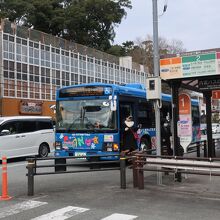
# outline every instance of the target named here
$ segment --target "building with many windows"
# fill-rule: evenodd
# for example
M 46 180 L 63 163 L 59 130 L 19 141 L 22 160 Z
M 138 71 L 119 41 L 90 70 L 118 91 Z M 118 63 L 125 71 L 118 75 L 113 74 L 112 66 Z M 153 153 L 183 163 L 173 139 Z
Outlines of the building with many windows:
M 0 116 L 29 114 L 48 115 L 54 114 L 49 107 L 55 103 L 55 93 L 57 88 L 77 84 L 95 82 L 102 82 L 118 84 L 131 83 L 145 83 L 146 75 L 146 71 L 143 67 L 132 62 L 130 58 L 120 58 L 63 39 L 31 29 L 20 27 L 6 20 L 2 20 L 0 26 Z

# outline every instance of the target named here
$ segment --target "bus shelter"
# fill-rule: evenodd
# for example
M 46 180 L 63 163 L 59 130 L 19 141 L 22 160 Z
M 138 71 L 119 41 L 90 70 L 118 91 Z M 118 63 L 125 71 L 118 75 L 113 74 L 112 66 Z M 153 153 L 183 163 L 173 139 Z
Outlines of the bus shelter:
M 177 146 L 180 144 L 178 136 L 178 129 L 177 124 L 179 120 L 179 94 L 180 88 L 190 90 L 195 92 L 202 93 L 206 101 L 206 113 L 207 133 L 207 137 L 208 157 L 215 157 L 215 146 L 213 145 L 212 124 L 212 92 L 220 89 L 220 52 L 216 51 L 212 51 L 208 51 L 198 52 L 182 55 L 184 56 L 173 57 L 162 59 L 160 61 L 160 75 L 163 81 L 164 80 L 170 85 L 172 93 L 172 98 L 173 136 L 174 152 L 177 157 L 178 155 L 178 150 Z

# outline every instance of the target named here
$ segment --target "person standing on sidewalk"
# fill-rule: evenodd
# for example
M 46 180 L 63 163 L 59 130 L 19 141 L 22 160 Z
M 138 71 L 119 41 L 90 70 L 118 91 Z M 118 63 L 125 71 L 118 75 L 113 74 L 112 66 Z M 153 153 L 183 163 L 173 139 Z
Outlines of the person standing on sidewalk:
M 171 126 L 170 126 L 168 121 L 166 119 L 162 119 L 161 122 L 161 142 L 162 148 L 161 146 L 162 154 L 162 155 L 166 155 L 173 156 L 173 151 L 171 147 L 171 143 L 170 139 L 172 135 L 171 130 Z
M 138 146 L 137 145 L 137 140 L 138 136 L 136 132 L 137 132 L 138 128 L 135 128 L 134 125 L 133 117 L 132 116 L 128 116 L 130 117 L 127 117 L 124 123 L 125 126 L 123 130 L 122 139 L 123 140 L 121 152 L 122 155 L 125 155 L 130 152 L 137 150 Z

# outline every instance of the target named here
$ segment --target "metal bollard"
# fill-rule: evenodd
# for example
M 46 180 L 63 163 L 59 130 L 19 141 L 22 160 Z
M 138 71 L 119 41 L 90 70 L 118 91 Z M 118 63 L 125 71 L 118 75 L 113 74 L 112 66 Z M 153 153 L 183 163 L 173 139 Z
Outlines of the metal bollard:
M 197 153 L 197 157 L 200 157 L 200 143 L 197 143 L 196 145 Z
M 204 142 L 204 157 L 207 157 L 207 148 L 206 139 Z
M 121 189 L 126 189 L 126 159 L 125 157 L 121 157 L 120 160 L 120 177 Z
M 178 182 L 182 182 L 182 176 L 180 171 L 179 173 L 177 169 L 177 172 L 175 174 L 175 180 Z
M 214 138 L 213 142 L 213 146 L 212 157 L 216 157 L 216 140 Z
M 33 196 L 34 194 L 34 181 L 35 167 L 35 163 L 34 159 L 31 159 L 29 160 L 28 161 L 27 167 L 28 171 L 28 196 Z
M 134 188 L 138 187 L 138 180 L 137 182 L 138 178 L 137 165 L 136 158 L 137 160 L 137 157 L 133 157 L 132 159 L 133 169 L 133 186 Z
M 139 157 L 136 159 L 140 162 L 137 163 L 137 169 L 138 173 L 137 171 L 138 179 L 138 188 L 140 189 L 144 189 L 144 178 L 143 163 L 141 161 L 141 157 Z

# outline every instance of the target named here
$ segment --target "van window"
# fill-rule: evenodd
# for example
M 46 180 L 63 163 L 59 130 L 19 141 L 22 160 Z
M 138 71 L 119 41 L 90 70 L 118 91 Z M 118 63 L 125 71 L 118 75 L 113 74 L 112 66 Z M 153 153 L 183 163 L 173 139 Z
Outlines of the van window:
M 20 125 L 19 128 L 19 133 L 22 133 L 33 132 L 37 130 L 36 127 L 36 122 L 34 121 L 22 121 L 18 124 Z
M 9 122 L 8 122 L 2 125 L 0 129 L 0 132 L 1 134 L 2 130 L 8 130 L 10 132 L 9 135 L 11 134 L 15 134 L 18 133 L 17 130 L 17 122 L 13 121 Z
M 53 129 L 53 126 L 52 121 L 39 121 L 38 124 L 38 130 L 49 129 Z

